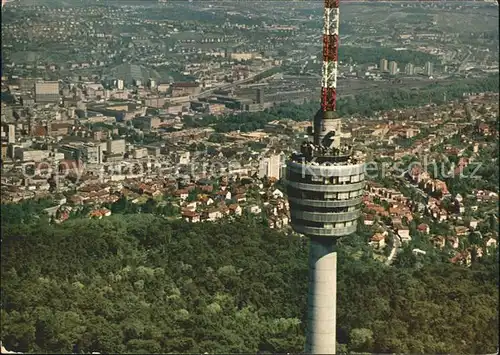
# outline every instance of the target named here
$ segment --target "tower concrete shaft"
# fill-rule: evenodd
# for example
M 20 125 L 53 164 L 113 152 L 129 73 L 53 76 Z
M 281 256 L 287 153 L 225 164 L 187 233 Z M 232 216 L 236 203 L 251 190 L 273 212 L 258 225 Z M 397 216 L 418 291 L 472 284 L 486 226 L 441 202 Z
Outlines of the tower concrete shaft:
M 305 352 L 313 354 L 336 354 L 336 305 L 337 265 L 337 255 L 334 251 L 334 239 L 312 239 L 310 243 L 309 266 L 308 318 L 308 331 L 306 337 L 306 343 Z

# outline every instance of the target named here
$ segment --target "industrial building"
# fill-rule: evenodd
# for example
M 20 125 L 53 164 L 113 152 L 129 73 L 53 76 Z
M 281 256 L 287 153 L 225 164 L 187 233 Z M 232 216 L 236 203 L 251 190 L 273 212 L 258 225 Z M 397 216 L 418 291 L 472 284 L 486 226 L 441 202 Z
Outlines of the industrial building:
M 178 83 L 174 83 L 172 86 L 172 97 L 191 96 L 199 94 L 201 92 L 201 88 L 199 84 L 198 83 L 184 82 L 180 82 Z
M 321 107 L 314 118 L 313 127 L 309 127 L 309 133 L 313 135 L 313 141 L 303 142 L 300 151 L 291 155 L 286 166 L 286 182 L 290 211 L 292 228 L 297 232 L 305 235 L 310 238 L 308 309 L 308 320 L 305 352 L 315 354 L 336 354 L 336 280 L 337 256 L 335 249 L 337 239 L 355 233 L 365 186 L 364 178 L 365 166 L 363 162 L 355 159 L 350 147 L 342 145 L 340 140 L 342 120 L 336 114 L 339 11 L 339 0 L 325 0 L 323 44 L 323 59 L 321 101 Z

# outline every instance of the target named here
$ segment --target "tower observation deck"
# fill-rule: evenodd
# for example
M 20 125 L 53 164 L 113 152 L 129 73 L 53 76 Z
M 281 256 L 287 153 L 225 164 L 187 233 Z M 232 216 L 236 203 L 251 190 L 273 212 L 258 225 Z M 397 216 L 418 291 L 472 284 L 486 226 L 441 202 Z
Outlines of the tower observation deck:
M 313 119 L 313 127 L 309 127 L 313 137 L 312 141 L 303 142 L 299 152 L 292 154 L 287 161 L 286 176 L 287 193 L 289 202 L 292 228 L 297 232 L 310 237 L 308 309 L 308 326 L 305 352 L 316 354 L 336 354 L 336 270 L 337 258 L 335 247 L 337 239 L 355 233 L 365 186 L 365 164 L 354 157 L 351 147 L 341 144 L 341 120 L 336 113 L 336 88 L 339 10 L 337 0 L 325 0 L 323 44 L 323 72 L 321 102 L 321 107 Z

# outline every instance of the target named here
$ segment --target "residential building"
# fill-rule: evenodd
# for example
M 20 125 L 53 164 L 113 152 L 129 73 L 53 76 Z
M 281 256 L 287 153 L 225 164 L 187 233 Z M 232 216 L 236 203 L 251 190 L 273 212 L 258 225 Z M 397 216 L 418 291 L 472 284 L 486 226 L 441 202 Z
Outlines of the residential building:
M 266 157 L 261 160 L 259 164 L 259 173 L 258 175 L 261 179 L 265 176 L 279 180 L 281 177 L 281 154 L 275 154 L 268 157 Z
M 126 143 L 124 139 L 114 140 L 108 140 L 107 143 L 107 147 L 106 151 L 108 155 L 115 155 L 119 154 L 123 155 L 126 151 Z
M 401 239 L 402 242 L 408 242 L 412 239 L 409 233 L 409 228 L 400 224 L 395 226 L 395 231 L 396 229 L 397 233 Z
M 417 230 L 423 233 L 428 234 L 429 234 L 430 230 L 430 229 L 429 225 L 425 224 L 420 224 L 419 226 L 418 224 Z
M 387 59 L 383 58 L 380 61 L 380 71 L 383 72 L 387 72 L 388 70 L 388 63 Z
M 100 144 L 88 143 L 82 147 L 82 157 L 86 163 L 91 164 L 101 164 L 103 161 L 103 153 Z
M 1 140 L 9 144 L 15 143 L 15 139 L 16 129 L 14 124 L 10 124 L 2 123 L 1 128 Z
M 396 75 L 398 72 L 397 62 L 393 61 L 389 62 L 389 71 L 390 75 Z
M 424 69 L 425 75 L 429 77 L 433 75 L 433 63 L 431 62 L 426 62 Z
M 157 88 L 158 92 L 164 93 L 168 91 L 170 89 L 170 85 L 168 84 L 159 84 Z
M 377 233 L 372 236 L 370 240 L 369 245 L 370 245 L 378 249 L 380 249 L 384 248 L 386 244 L 385 242 L 385 238 L 387 234 L 387 232 L 383 232 L 385 233 Z
M 1 145 L 1 159 L 6 159 L 8 156 L 8 143 L 6 143 L 2 142 Z
M 136 159 L 140 159 L 148 156 L 148 149 L 146 148 L 136 148 L 138 149 L 134 149 L 133 154 L 133 158 Z
M 236 61 L 242 61 L 254 59 L 255 53 L 251 53 L 248 52 L 244 53 L 230 53 L 230 58 Z
M 421 249 L 416 248 L 412 250 L 413 255 L 417 256 L 420 255 L 426 255 L 426 251 L 421 250 Z
M 189 164 L 191 160 L 190 153 L 189 151 L 184 151 L 186 152 L 179 152 L 178 159 L 177 161 L 179 165 L 187 165 Z
M 189 210 L 186 210 L 182 211 L 182 218 L 188 222 L 194 223 L 199 222 L 200 222 L 200 214 L 197 213 Z
M 136 128 L 141 128 L 142 130 L 149 131 L 157 128 L 160 127 L 161 123 L 161 119 L 157 117 L 149 116 L 141 116 L 143 117 L 138 117 L 133 119 L 133 123 Z
M 412 63 L 408 63 L 407 65 L 406 63 L 405 70 L 405 74 L 408 75 L 414 75 L 415 73 L 414 65 Z

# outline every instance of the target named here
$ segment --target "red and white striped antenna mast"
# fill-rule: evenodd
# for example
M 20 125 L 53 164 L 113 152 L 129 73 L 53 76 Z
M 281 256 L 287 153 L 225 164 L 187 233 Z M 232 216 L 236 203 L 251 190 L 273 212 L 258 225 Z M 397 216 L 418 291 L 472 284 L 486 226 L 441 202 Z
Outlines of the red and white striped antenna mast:
M 339 148 L 340 145 L 341 123 L 336 112 L 337 88 L 338 58 L 339 36 L 339 0 L 324 0 L 324 13 L 322 66 L 321 99 L 321 106 L 314 118 L 313 129 L 314 145 L 326 148 Z
M 324 112 L 329 111 L 335 111 L 336 107 L 338 59 L 339 33 L 339 0 L 324 0 L 324 15 L 323 38 L 323 55 L 322 78 L 321 108 Z

